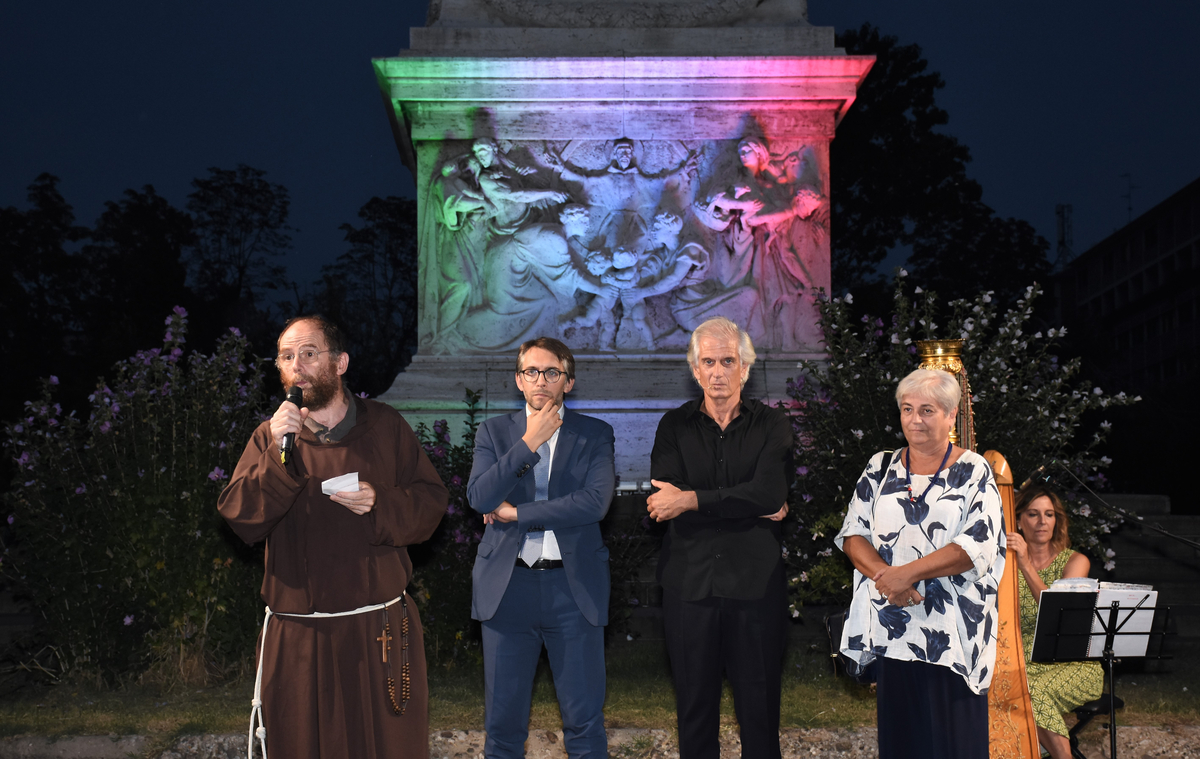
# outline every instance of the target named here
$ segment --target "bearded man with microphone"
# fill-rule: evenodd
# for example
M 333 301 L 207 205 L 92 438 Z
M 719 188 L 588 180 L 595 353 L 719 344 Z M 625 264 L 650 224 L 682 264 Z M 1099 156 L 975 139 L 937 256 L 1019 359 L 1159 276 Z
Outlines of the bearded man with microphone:
M 339 329 L 322 317 L 309 315 L 290 320 L 278 339 L 276 363 L 289 398 L 255 431 L 217 505 L 235 533 L 248 543 L 267 541 L 262 597 L 268 606 L 258 649 L 258 667 L 249 738 L 266 754 L 267 736 L 273 756 L 293 758 L 374 757 L 427 759 L 428 755 L 428 694 L 421 624 L 414 602 L 404 593 L 413 569 L 406 547 L 429 539 L 446 509 L 449 494 L 405 419 L 388 405 L 351 396 L 341 382 L 350 362 Z
M 651 454 L 652 485 L 658 490 L 647 498 L 649 516 L 670 524 L 659 555 L 658 579 L 663 588 L 664 629 L 676 692 L 680 759 L 718 759 L 722 673 L 730 680 L 740 732 L 743 758 L 778 759 L 782 664 L 787 634 L 780 521 L 788 514 L 786 501 L 794 475 L 792 426 L 784 412 L 741 396 L 756 356 L 750 337 L 731 320 L 719 317 L 700 323 L 691 336 L 686 357 L 703 396 L 663 415 Z

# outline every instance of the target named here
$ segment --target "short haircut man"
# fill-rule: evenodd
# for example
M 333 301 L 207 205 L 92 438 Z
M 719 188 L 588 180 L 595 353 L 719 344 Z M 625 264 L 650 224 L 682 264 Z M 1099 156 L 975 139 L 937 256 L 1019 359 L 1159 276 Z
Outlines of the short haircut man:
M 472 617 L 481 621 L 485 671 L 485 757 L 524 757 L 534 675 L 543 644 L 548 652 L 563 723 L 564 746 L 570 758 L 608 756 L 602 708 L 605 696 L 603 636 L 608 617 L 609 581 L 608 553 L 598 528 L 610 505 L 615 488 L 614 433 L 608 423 L 564 409 L 563 399 L 575 386 L 575 360 L 569 348 L 557 339 L 542 337 L 520 345 L 515 380 L 525 399 L 524 409 L 487 420 L 478 429 L 468 495 L 471 507 L 483 514 L 486 526 L 473 571 Z
M 262 720 L 256 738 L 265 745 L 268 731 L 272 757 L 425 759 L 428 755 L 428 693 L 421 624 L 415 607 L 404 595 L 413 568 L 406 547 L 429 539 L 447 509 L 448 493 L 409 425 L 391 406 L 351 396 L 341 382 L 350 362 L 336 326 L 317 315 L 292 319 L 279 337 L 277 363 L 283 386 L 301 388 L 303 408 L 286 400 L 254 433 L 217 505 L 235 533 L 250 544 L 265 540 L 268 548 L 262 596 L 268 607 L 258 662 L 262 685 L 256 686 L 254 715 Z M 357 472 L 358 486 L 328 495 L 322 492 L 323 481 Z M 294 435 L 294 449 L 283 462 L 280 448 L 286 434 Z
M 670 522 L 659 558 L 658 578 L 663 587 L 664 624 L 676 693 L 680 759 L 717 759 L 722 671 L 731 683 L 740 728 L 743 756 L 768 759 L 780 757 L 779 728 L 782 660 L 786 641 L 786 607 L 779 521 L 787 515 L 786 501 L 793 476 L 793 434 L 790 421 L 781 411 L 741 396 L 756 354 L 749 336 L 730 320 L 718 317 L 701 323 L 692 334 L 687 359 L 704 396 L 665 414 L 659 425 L 651 455 L 652 485 L 659 489 L 648 498 L 648 512 L 655 520 Z

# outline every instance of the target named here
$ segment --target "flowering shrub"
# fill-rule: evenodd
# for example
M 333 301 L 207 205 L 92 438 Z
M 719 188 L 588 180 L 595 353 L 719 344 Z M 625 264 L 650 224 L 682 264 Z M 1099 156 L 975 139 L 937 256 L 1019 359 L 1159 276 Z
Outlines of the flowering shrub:
M 424 545 L 412 548 L 415 565 L 412 591 L 420 605 L 425 639 L 426 655 L 430 662 L 447 666 L 481 659 L 480 641 L 470 617 L 471 599 L 471 572 L 484 527 L 481 516 L 469 507 L 466 489 L 472 465 L 480 392 L 466 390 L 467 424 L 459 443 L 454 443 L 446 420 L 435 421 L 431 429 L 424 423 L 419 423 L 415 431 L 425 451 L 449 492 L 449 503 L 446 515 L 432 538 Z
M 91 412 L 86 420 L 65 414 L 54 400 L 55 377 L 47 380 L 41 399 L 26 403 L 23 417 L 5 425 L 5 451 L 15 462 L 16 476 L 4 498 L 10 529 L 3 537 L 4 556 L 0 571 L 40 618 L 23 664 L 57 679 L 68 673 L 90 674 L 108 681 L 156 662 L 169 664 L 186 678 L 203 677 L 241 660 L 252 648 L 261 609 L 256 592 L 262 560 L 229 532 L 214 505 L 264 407 L 261 372 L 247 356 L 248 342 L 234 329 L 211 356 L 184 353 L 187 312 L 178 306 L 168 319 L 163 348 L 142 352 L 116 365 L 111 381 L 100 380 L 89 400 Z
M 1039 288 L 1032 285 L 1014 307 L 1000 316 L 988 291 L 971 300 L 954 300 L 939 311 L 935 294 L 916 288 L 909 296 L 900 270 L 894 293 L 894 313 L 888 318 L 865 315 L 853 322 L 850 315 L 851 295 L 826 301 L 820 306 L 828 363 L 804 362 L 804 374 L 788 384 L 797 435 L 797 478 L 793 501 L 797 518 L 786 532 L 785 541 L 794 617 L 805 602 L 847 600 L 852 569 L 832 540 L 839 530 L 856 480 L 872 454 L 905 445 L 894 394 L 897 382 L 919 365 L 915 340 L 955 337 L 964 339 L 963 358 L 972 391 L 978 451 L 997 450 L 1007 458 L 1017 486 L 1044 464 L 1048 475 L 1065 466 L 1094 488 L 1104 485 L 1102 469 L 1111 462 L 1097 452 L 1111 426 L 1104 420 L 1090 437 L 1081 432 L 1084 414 L 1137 401 L 1122 394 L 1110 395 L 1077 378 L 1080 360 L 1062 361 L 1052 353 L 1063 329 L 1027 334 Z M 1108 516 L 1092 512 L 1070 479 L 1056 481 L 1066 494 L 1073 544 L 1112 568 L 1114 556 L 1098 540 L 1116 525 Z M 935 322 L 944 313 L 945 325 Z

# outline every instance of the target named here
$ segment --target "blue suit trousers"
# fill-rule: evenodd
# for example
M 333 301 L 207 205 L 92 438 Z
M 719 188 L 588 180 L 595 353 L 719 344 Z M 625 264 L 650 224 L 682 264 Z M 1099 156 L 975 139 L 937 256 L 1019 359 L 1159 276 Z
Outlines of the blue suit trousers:
M 534 570 L 517 565 L 495 615 L 482 623 L 486 693 L 486 729 L 485 756 L 489 759 L 518 759 L 525 754 L 534 677 L 543 644 L 547 650 L 563 724 L 564 746 L 570 759 L 607 757 L 607 740 L 602 713 L 605 698 L 604 627 L 590 624 L 577 607 L 564 569 Z

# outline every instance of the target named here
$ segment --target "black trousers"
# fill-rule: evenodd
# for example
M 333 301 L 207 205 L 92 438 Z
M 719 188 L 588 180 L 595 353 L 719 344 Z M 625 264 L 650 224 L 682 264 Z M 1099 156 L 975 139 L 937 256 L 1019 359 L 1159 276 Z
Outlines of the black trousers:
M 949 668 L 917 661 L 904 661 L 879 656 L 876 660 L 879 759 L 989 759 L 988 696 L 972 693 L 962 677 Z
M 730 681 L 741 738 L 743 759 L 780 759 L 779 734 L 782 666 L 787 637 L 784 583 L 772 582 L 765 597 L 753 600 L 710 598 L 697 601 L 683 601 L 678 594 L 664 588 L 663 607 L 665 631 L 676 694 L 680 757 L 684 759 L 719 759 L 719 710 L 723 672 Z

